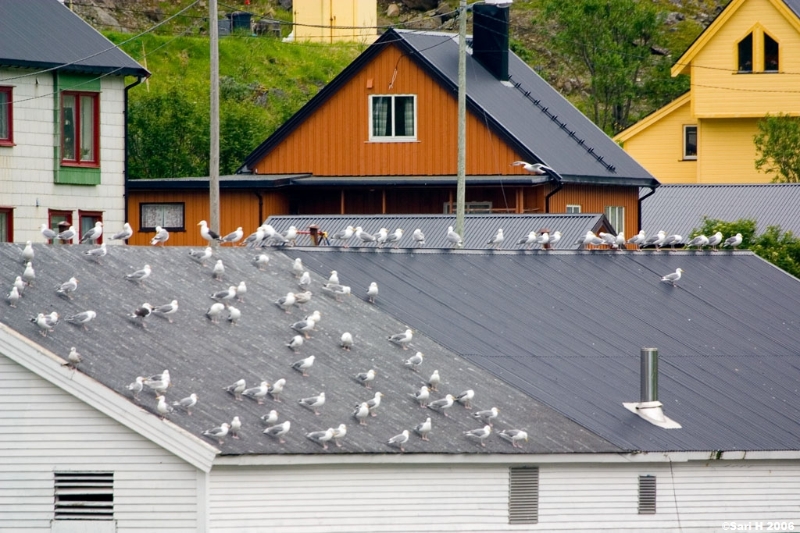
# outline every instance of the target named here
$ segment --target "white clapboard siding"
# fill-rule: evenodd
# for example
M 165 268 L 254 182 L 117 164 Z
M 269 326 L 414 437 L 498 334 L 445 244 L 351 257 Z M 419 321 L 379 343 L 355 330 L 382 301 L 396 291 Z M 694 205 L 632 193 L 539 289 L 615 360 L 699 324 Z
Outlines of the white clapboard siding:
M 50 523 L 54 514 L 54 471 L 93 471 L 114 472 L 114 515 L 117 533 L 158 531 L 164 533 L 194 533 L 198 531 L 198 473 L 194 467 L 8 359 L 0 355 L 0 483 L 0 532 L 51 533 Z

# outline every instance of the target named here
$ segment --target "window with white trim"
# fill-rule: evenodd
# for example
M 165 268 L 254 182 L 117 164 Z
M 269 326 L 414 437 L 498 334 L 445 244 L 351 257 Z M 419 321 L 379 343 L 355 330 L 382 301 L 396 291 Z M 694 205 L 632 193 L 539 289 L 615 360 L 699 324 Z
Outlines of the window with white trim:
M 683 125 L 683 160 L 697 160 L 697 135 L 698 131 L 696 125 Z
M 13 146 L 13 136 L 12 87 L 0 87 L 0 146 Z
M 567 204 L 566 207 L 566 211 L 564 211 L 568 214 L 580 214 L 582 211 L 581 205 L 575 204 Z
M 465 213 L 470 214 L 488 214 L 492 213 L 492 202 L 465 202 Z M 454 214 L 457 207 L 456 204 L 452 204 L 449 202 L 444 202 L 444 214 Z
M 416 95 L 371 95 L 369 108 L 370 128 L 370 141 L 416 141 Z
M 511 467 L 509 471 L 509 498 L 508 502 L 509 516 L 509 524 L 538 524 L 539 486 L 539 467 Z
M 113 472 L 54 472 L 54 479 L 54 520 L 114 520 L 114 497 Z
M 625 210 L 624 206 L 606 206 L 604 211 L 605 215 L 617 233 L 624 232 L 625 230 Z
M 639 475 L 639 491 L 638 514 L 656 514 L 656 477 L 652 475 Z
M 177 203 L 144 203 L 140 204 L 140 231 L 155 231 L 156 226 L 160 226 L 169 231 L 181 231 L 185 230 L 185 221 L 184 217 L 185 209 L 185 204 L 181 202 Z

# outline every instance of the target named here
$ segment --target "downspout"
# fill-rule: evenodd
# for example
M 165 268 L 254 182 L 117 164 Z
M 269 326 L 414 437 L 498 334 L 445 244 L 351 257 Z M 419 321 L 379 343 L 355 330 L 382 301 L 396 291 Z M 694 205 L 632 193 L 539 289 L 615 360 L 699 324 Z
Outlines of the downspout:
M 563 187 L 563 183 L 561 180 L 557 180 L 557 185 L 551 192 L 546 195 L 545 202 L 545 213 L 550 213 L 550 198 L 555 194 L 560 191 Z
M 253 191 L 256 196 L 258 199 L 258 218 L 259 220 L 257 226 L 261 226 L 264 222 L 263 211 L 263 198 L 261 194 L 257 191 Z
M 124 200 L 124 222 L 128 223 L 128 173 L 129 169 L 128 136 L 128 106 L 129 98 L 128 93 L 130 89 L 142 83 L 143 79 L 140 75 L 135 82 L 125 87 L 124 92 L 124 176 L 124 190 L 123 194 Z
M 656 189 L 655 187 L 650 187 L 650 192 L 643 196 L 639 198 L 638 203 L 638 215 L 637 219 L 638 227 L 639 232 L 642 228 L 642 204 L 643 200 L 644 200 L 650 196 L 655 193 Z

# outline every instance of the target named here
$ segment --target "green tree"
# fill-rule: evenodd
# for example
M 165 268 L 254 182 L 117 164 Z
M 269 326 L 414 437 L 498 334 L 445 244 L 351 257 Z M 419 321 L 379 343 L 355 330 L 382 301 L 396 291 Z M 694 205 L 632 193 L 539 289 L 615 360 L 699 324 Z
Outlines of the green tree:
M 772 182 L 795 183 L 800 182 L 800 118 L 781 114 L 774 116 L 768 114 L 765 118 L 758 122 L 758 133 L 753 137 L 758 157 L 755 162 L 756 169 L 761 170 L 768 174 L 775 174 Z

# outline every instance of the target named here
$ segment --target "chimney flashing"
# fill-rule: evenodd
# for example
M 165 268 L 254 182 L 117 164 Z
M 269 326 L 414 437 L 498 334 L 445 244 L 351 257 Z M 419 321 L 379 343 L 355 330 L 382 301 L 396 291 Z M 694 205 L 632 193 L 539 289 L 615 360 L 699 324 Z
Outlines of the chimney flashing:
M 640 350 L 640 402 L 622 403 L 625 408 L 651 423 L 665 429 L 681 429 L 681 425 L 664 414 L 663 405 L 658 399 L 658 349 L 645 347 Z

